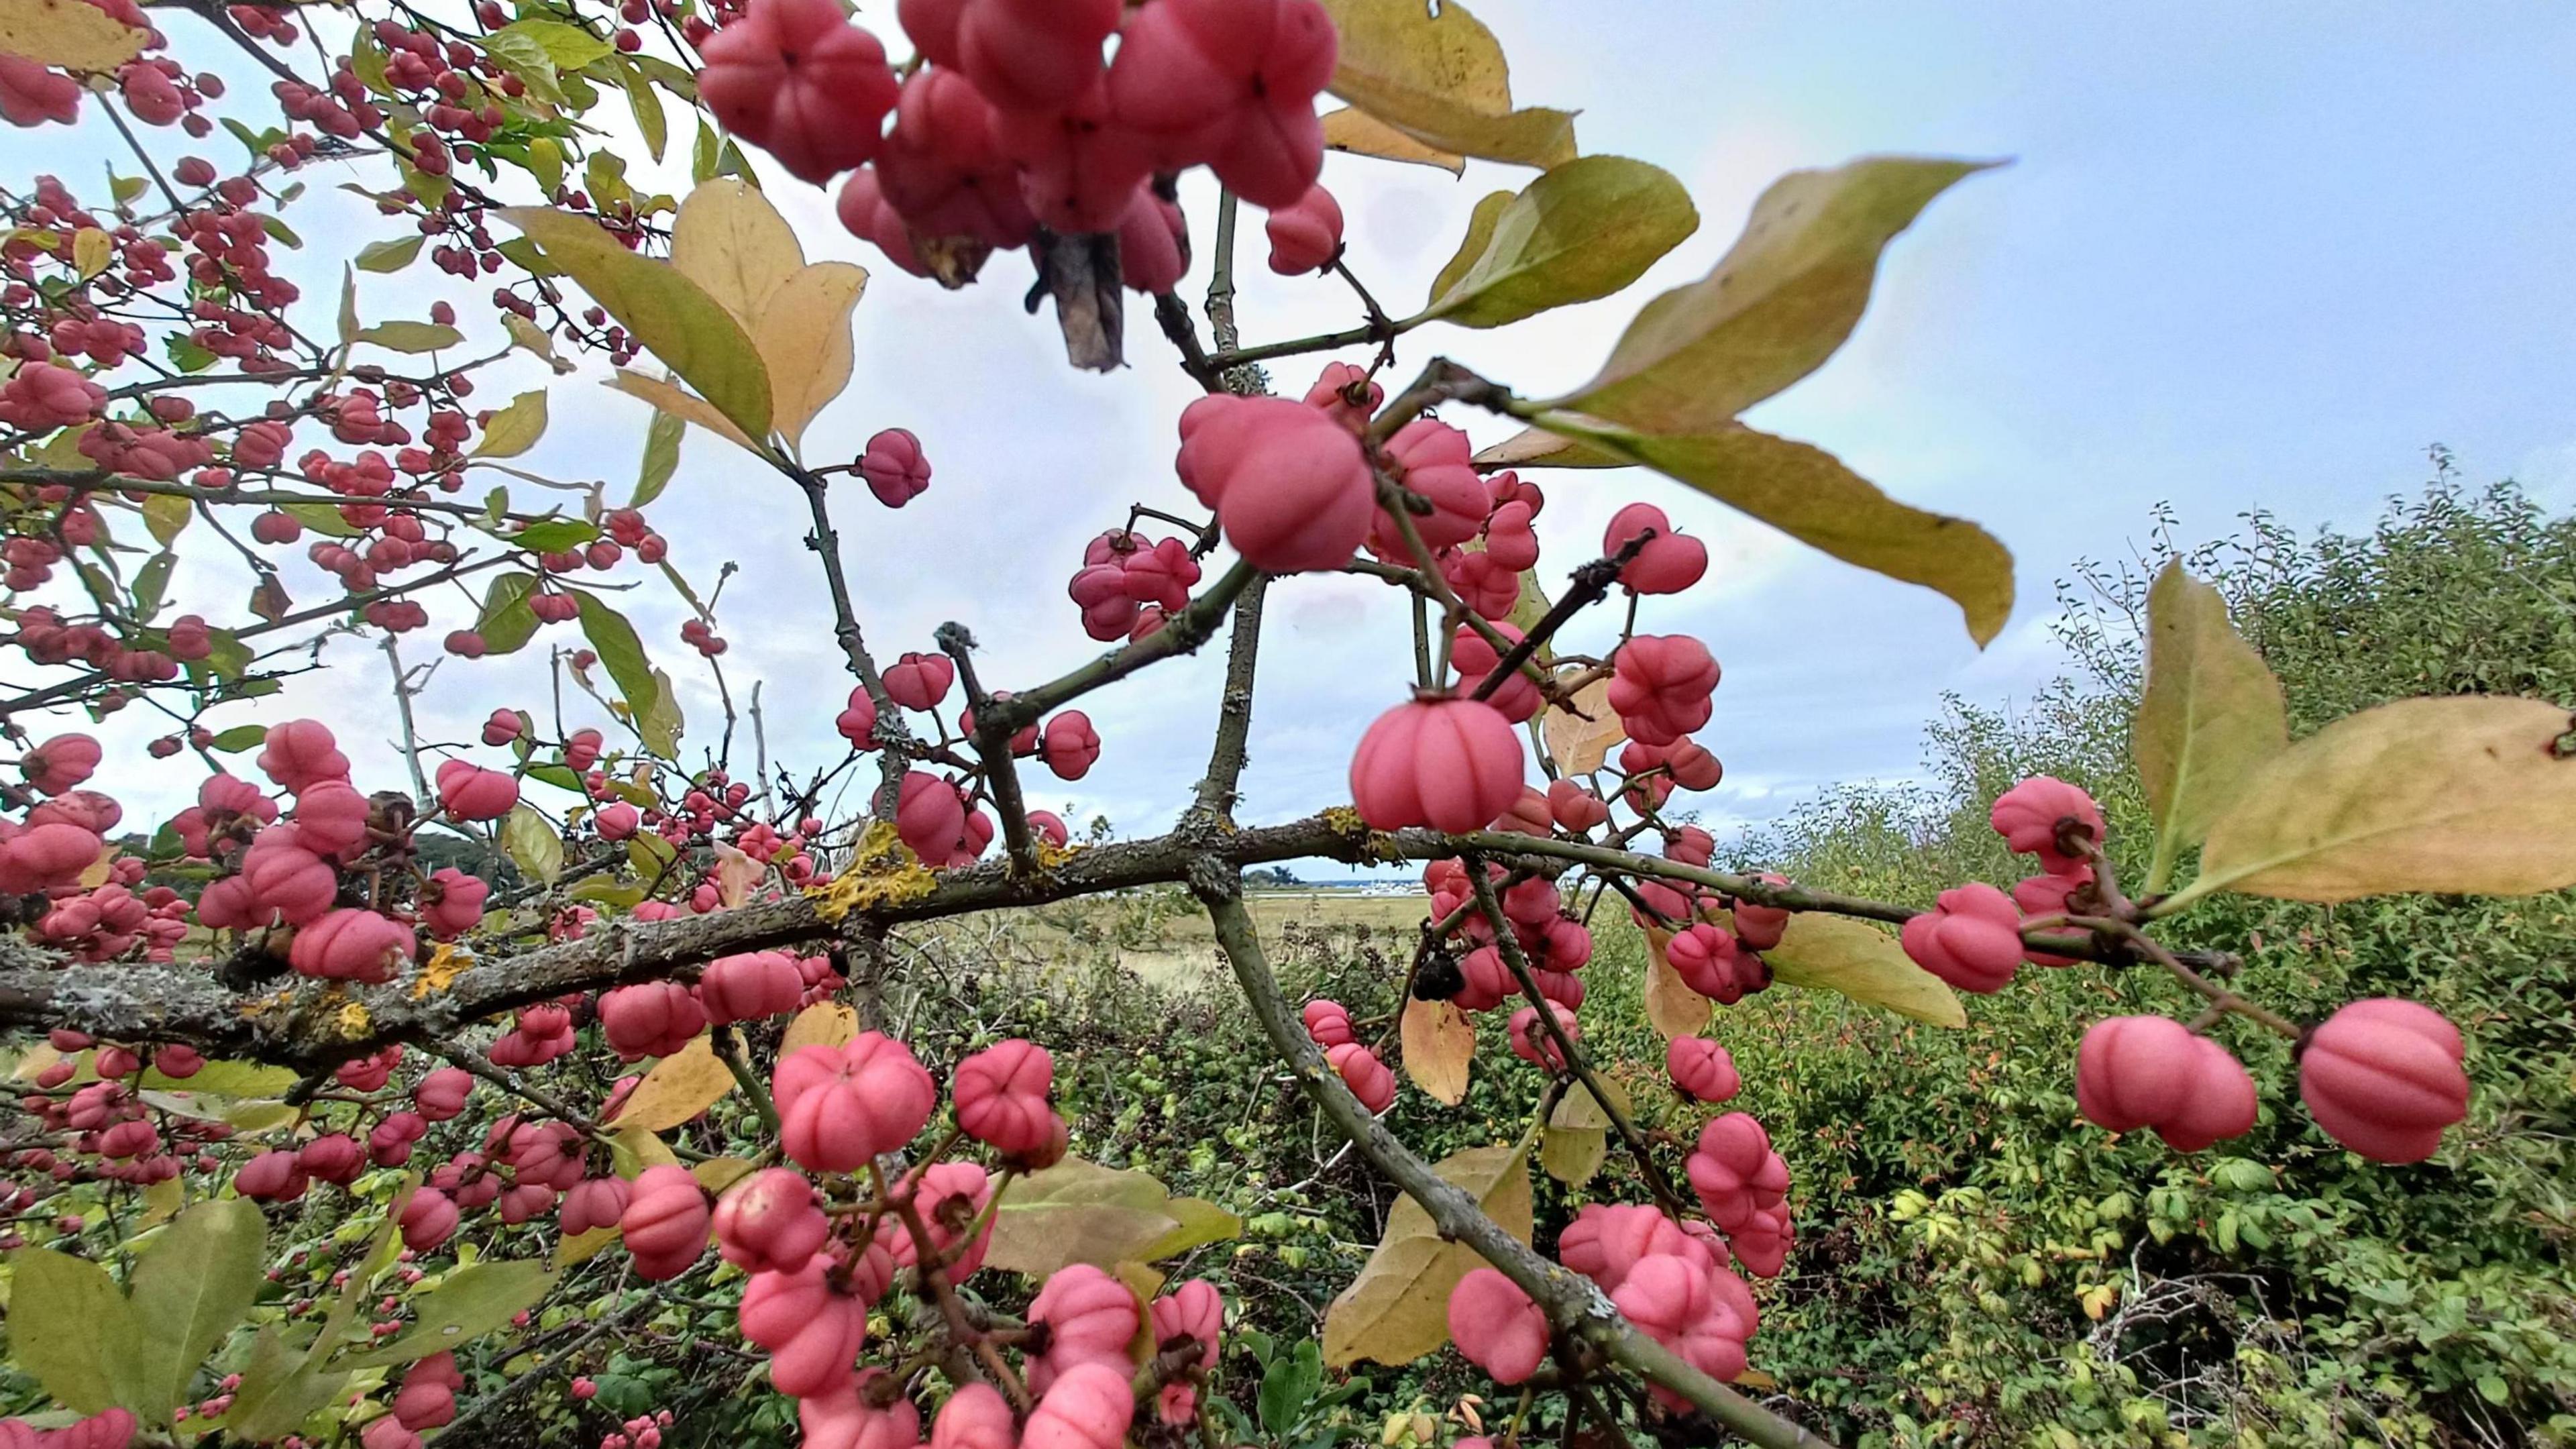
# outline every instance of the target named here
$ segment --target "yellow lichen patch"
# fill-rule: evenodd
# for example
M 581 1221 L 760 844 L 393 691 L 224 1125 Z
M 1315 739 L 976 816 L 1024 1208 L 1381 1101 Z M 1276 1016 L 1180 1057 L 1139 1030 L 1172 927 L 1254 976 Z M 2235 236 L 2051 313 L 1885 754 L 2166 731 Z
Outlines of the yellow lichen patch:
M 344 1039 L 353 1040 L 362 1038 L 369 1033 L 372 1023 L 371 1016 L 362 1003 L 352 1000 L 342 1005 L 336 1014 L 335 1027 Z
M 473 955 L 443 941 L 436 946 L 427 962 L 422 965 L 414 980 L 410 993 L 412 1000 L 421 1000 L 434 993 L 443 993 L 450 989 L 457 976 L 474 964 Z
M 921 898 L 937 888 L 934 874 L 915 862 L 867 871 L 854 869 L 845 872 L 826 886 L 806 888 L 805 895 L 814 902 L 817 914 L 827 921 L 838 923 L 854 910 L 873 909 Z
M 1070 844 L 1060 847 L 1045 839 L 1036 841 L 1036 852 L 1039 863 L 1043 868 L 1051 870 L 1063 865 L 1087 848 L 1080 844 Z

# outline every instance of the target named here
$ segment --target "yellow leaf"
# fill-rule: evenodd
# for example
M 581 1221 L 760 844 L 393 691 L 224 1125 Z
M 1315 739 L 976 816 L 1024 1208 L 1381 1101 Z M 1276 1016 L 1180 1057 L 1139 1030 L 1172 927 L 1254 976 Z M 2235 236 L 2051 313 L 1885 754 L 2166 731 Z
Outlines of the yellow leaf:
M 96 276 L 108 266 L 114 255 L 114 241 L 108 234 L 98 228 L 84 227 L 77 231 L 74 238 L 73 255 L 75 266 L 80 276 L 85 280 Z
M 1472 461 L 1484 468 L 1529 467 L 1617 468 L 1635 466 L 1634 460 L 1570 436 L 1532 427 L 1477 452 Z M 1610 426 L 1597 420 L 1569 417 L 1570 421 L 1595 431 Z
M 1400 1033 L 1403 1063 L 1409 1078 L 1428 1095 L 1447 1105 L 1458 1105 L 1467 1093 L 1477 1036 L 1472 1021 L 1451 1001 L 1408 1000 L 1401 1019 Z
M 2564 708 L 2537 700 L 2487 696 L 2400 700 L 2338 720 L 2261 766 L 2210 831 L 2189 897 L 2214 889 L 2324 903 L 2396 891 L 2522 896 L 2576 885 L 2576 753 L 2566 749 L 2576 722 Z
M 1596 1175 L 1606 1159 L 1608 1133 L 1612 1118 L 1584 1083 L 1578 1079 L 1570 1084 L 1541 1131 L 1539 1159 L 1543 1168 L 1556 1180 L 1578 1187 Z M 1624 1116 L 1633 1110 L 1629 1095 L 1617 1083 L 1603 1078 L 1602 1084 L 1609 1106 Z
M 2001 631 L 2015 598 L 2012 558 L 2002 544 L 1972 522 L 1922 510 L 1896 501 L 1821 448 L 1729 423 L 1710 433 L 1666 436 L 1613 429 L 1593 430 L 1558 413 L 1543 413 L 1539 425 L 1572 432 L 1588 443 L 1649 466 L 1847 563 L 1941 592 L 1961 607 L 1969 633 L 1981 647 Z
M 1748 1368 L 1731 1381 L 1737 1388 L 1761 1391 L 1777 1390 L 1778 1382 L 1774 1376 L 1762 1371 Z
M 1665 293 L 1644 306 L 1591 382 L 1543 406 L 1575 410 L 1649 433 L 1682 434 L 1712 431 L 1813 371 L 1847 338 L 1867 305 L 1880 252 L 1943 189 L 1992 163 L 1906 158 L 1868 158 L 1831 171 L 1796 172 L 1775 183 L 1757 202 L 1741 237 L 1703 280 Z
M 653 1166 L 677 1164 L 677 1158 L 659 1136 L 638 1126 L 621 1126 L 610 1134 L 613 1166 L 619 1175 L 631 1179 Z
M 1607 155 L 1575 158 L 1552 168 L 1496 208 L 1492 196 L 1479 204 L 1466 242 L 1436 281 L 1423 315 L 1474 328 L 1494 328 L 1547 310 L 1610 295 L 1622 289 L 1697 229 L 1699 218 L 1685 189 L 1670 173 L 1643 161 Z
M 833 1002 L 819 1002 L 803 1009 L 788 1025 L 777 1050 L 781 1059 L 806 1046 L 813 1045 L 840 1047 L 855 1039 L 859 1032 L 858 1016 L 851 1007 Z
M 1464 175 L 1465 157 L 1428 146 L 1357 108 L 1347 107 L 1327 113 L 1321 120 L 1326 149 L 1402 162 L 1425 165 Z
M 471 456 L 482 458 L 507 458 L 523 454 L 541 439 L 548 426 L 548 394 L 542 389 L 521 393 L 492 417 Z
M 803 252 L 792 229 L 760 190 L 733 176 L 716 176 L 697 186 L 683 202 L 672 225 L 671 265 L 724 307 L 750 333 L 759 325 L 773 293 L 805 266 Z M 772 368 L 773 383 L 781 376 Z
M 618 1241 L 621 1235 L 620 1228 L 614 1224 L 593 1228 L 576 1236 L 561 1238 L 553 1256 L 553 1265 L 559 1269 L 585 1262 Z
M 1707 1027 L 1713 1007 L 1709 999 L 1692 990 L 1670 965 L 1665 950 L 1672 933 L 1646 926 L 1647 956 L 1643 996 L 1649 1023 L 1666 1039 L 1697 1034 Z
M 1624 727 L 1608 702 L 1608 679 L 1593 681 L 1574 696 L 1571 709 L 1553 706 L 1543 720 L 1543 734 L 1561 775 L 1583 775 L 1600 768 L 1610 748 L 1625 737 Z
M 2145 684 L 2131 730 L 2131 748 L 2158 831 L 2147 891 L 2158 891 L 2179 851 L 2199 843 L 2228 802 L 2236 798 L 2259 767 L 2289 746 L 2282 689 L 2257 652 L 2232 629 L 2225 602 L 2212 587 L 2186 576 L 2177 560 L 2160 573 L 2149 593 Z
M 180 1180 L 175 1177 L 157 1181 L 146 1188 L 143 1197 L 145 1208 L 139 1226 L 149 1227 L 169 1219 L 177 1214 L 185 1201 L 185 1189 Z
M 1447 1343 L 1446 1300 L 1460 1278 L 1484 1261 L 1472 1247 L 1444 1240 L 1426 1211 L 1409 1197 L 1401 1197 L 1389 1214 L 1384 1236 L 1356 1278 L 1333 1301 L 1326 1314 L 1323 1338 L 1324 1361 L 1343 1368 L 1363 1358 L 1394 1366 L 1411 1362 Z M 1439 1176 L 1466 1192 L 1497 1225 L 1526 1244 L 1533 1229 L 1532 1188 L 1525 1157 L 1520 1147 L 1488 1146 L 1456 1153 L 1434 1167 Z
M 750 452 L 759 454 L 764 451 L 729 419 L 708 402 L 669 383 L 627 370 L 621 370 L 605 385 L 645 401 L 665 413 L 714 432 Z
M 1791 913 L 1779 945 L 1760 954 L 1779 982 L 1797 987 L 1830 990 L 1865 1004 L 1876 1005 L 1937 1026 L 1956 1028 L 1966 1025 L 1966 1014 L 1949 986 L 1913 962 L 1891 932 L 1865 921 L 1815 912 Z
M 987 1264 L 1041 1279 L 1076 1261 L 1110 1269 L 1127 1262 L 1149 1262 L 1240 1233 L 1240 1220 L 1214 1205 L 1195 1198 L 1173 1199 L 1159 1179 L 1140 1171 L 1113 1169 L 1070 1156 L 1052 1167 L 1017 1180 L 995 1212 Z
M 750 437 L 765 437 L 772 417 L 767 374 L 744 327 L 715 299 L 671 264 L 636 255 L 590 219 L 546 208 L 504 208 L 500 214 L 541 246 L 546 258 L 561 267 L 635 338 Z
M 757 1164 L 742 1158 L 728 1156 L 709 1159 L 692 1165 L 690 1172 L 708 1192 L 720 1194 L 733 1184 L 758 1170 Z
M 98 73 L 110 72 L 139 53 L 149 37 L 145 32 L 127 28 L 99 7 L 79 0 L 11 0 L 0 8 L 0 51 L 42 64 Z
M 868 272 L 852 263 L 834 261 L 805 267 L 773 291 L 754 335 L 773 387 L 773 428 L 793 446 L 810 420 L 849 385 L 853 364 L 850 316 L 865 286 Z
M 1330 87 L 1335 95 L 1433 150 L 1543 168 L 1574 158 L 1574 113 L 1538 108 L 1513 110 L 1506 61 L 1492 34 L 1455 0 L 1440 4 L 1436 15 L 1418 0 L 1324 0 L 1339 35 L 1338 61 Z
M 698 1117 L 737 1085 L 731 1071 L 712 1051 L 710 1035 L 702 1034 L 678 1052 L 657 1062 L 621 1107 L 613 1122 L 620 1131 L 656 1132 L 676 1127 Z

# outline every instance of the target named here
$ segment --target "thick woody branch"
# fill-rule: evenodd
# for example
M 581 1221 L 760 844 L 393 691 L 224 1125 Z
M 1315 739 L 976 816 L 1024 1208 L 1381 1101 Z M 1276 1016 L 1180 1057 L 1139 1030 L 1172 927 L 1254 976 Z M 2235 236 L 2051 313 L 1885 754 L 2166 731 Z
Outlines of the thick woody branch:
M 1237 866 L 1211 856 L 1200 859 L 1188 882 L 1211 914 L 1218 942 L 1261 1025 L 1303 1088 L 1372 1165 L 1424 1208 L 1444 1238 L 1471 1246 L 1537 1301 L 1562 1339 L 1581 1341 L 1610 1360 L 1675 1393 L 1760 1449 L 1821 1449 L 1829 1443 L 1709 1377 L 1629 1325 L 1590 1280 L 1544 1258 L 1497 1225 L 1466 1192 L 1445 1180 L 1393 1135 L 1353 1096 L 1288 1010 L 1243 903 Z

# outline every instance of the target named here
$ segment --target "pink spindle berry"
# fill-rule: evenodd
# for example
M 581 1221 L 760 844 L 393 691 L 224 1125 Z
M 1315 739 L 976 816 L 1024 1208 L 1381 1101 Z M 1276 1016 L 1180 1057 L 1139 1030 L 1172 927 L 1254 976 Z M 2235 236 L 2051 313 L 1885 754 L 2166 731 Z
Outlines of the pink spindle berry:
M 1027 1423 L 1020 1440 L 1020 1449 L 1119 1449 L 1133 1420 L 1135 1401 L 1128 1371 L 1101 1363 L 1087 1361 L 1068 1368 L 1054 1379 Z
M 559 1227 L 567 1239 L 597 1229 L 617 1226 L 630 1198 L 630 1186 L 626 1180 L 614 1177 L 585 1178 L 566 1191 L 561 1204 Z
M 1048 1333 L 1046 1352 L 1030 1366 L 1030 1386 L 1043 1394 L 1047 1385 L 1081 1364 L 1108 1364 L 1123 1375 L 1133 1372 L 1130 1350 L 1143 1316 L 1134 1290 L 1097 1266 L 1076 1263 L 1052 1274 L 1031 1304 L 1028 1315 L 1031 1324 L 1045 1323 Z
M 661 981 L 616 988 L 602 994 L 598 1003 L 598 1016 L 609 1045 L 625 1060 L 672 1055 L 687 1045 L 707 1026 L 705 1010 L 689 989 L 675 982 Z
M 722 956 L 708 964 L 699 981 L 698 996 L 710 1025 L 769 1017 L 797 1009 L 806 989 L 794 957 L 780 950 Z
M 274 781 L 289 791 L 300 791 L 313 782 L 328 779 L 347 779 L 350 766 L 344 754 L 337 750 L 335 738 L 327 727 L 313 720 L 295 720 L 273 726 L 267 732 L 265 745 L 257 759 L 258 767 Z
M 1182 445 L 1175 465 L 1183 484 L 1215 511 L 1226 540 L 1253 566 L 1274 573 L 1335 569 L 1346 565 L 1367 536 L 1376 513 L 1373 480 L 1356 436 L 1316 409 L 1285 399 L 1218 394 L 1193 402 L 1179 420 Z
M 1338 1002 L 1324 999 L 1309 1002 L 1303 1009 L 1302 1018 L 1306 1029 L 1319 1046 L 1328 1049 L 1350 1043 L 1356 1038 L 1346 1009 Z
M 704 1189 L 685 1168 L 667 1164 L 646 1168 L 633 1184 L 627 1206 L 620 1218 L 621 1233 L 639 1275 L 654 1282 L 678 1277 L 701 1255 L 708 1241 L 711 1213 Z
M 1673 594 L 1688 588 L 1705 575 L 1708 561 L 1706 547 L 1700 540 L 1674 532 L 1664 511 L 1650 504 L 1635 502 L 1616 512 L 1606 530 L 1603 547 L 1604 556 L 1614 556 L 1631 541 L 1651 531 L 1652 535 L 1621 570 L 1620 582 L 1638 594 Z
M 395 968 L 416 958 L 418 941 L 412 929 L 373 911 L 357 908 L 336 909 L 298 930 L 288 953 L 292 969 L 305 976 L 379 984 L 392 979 Z
M 441 806 L 452 819 L 468 821 L 489 821 L 508 815 L 519 799 L 518 782 L 508 774 L 484 769 L 462 760 L 450 760 L 439 765 L 435 782 Z
M 953 662 L 943 655 L 907 652 L 883 672 L 882 680 L 889 698 L 904 708 L 925 711 L 932 710 L 943 700 L 954 681 L 955 669 Z
M 1052 1087 L 1052 1057 L 1043 1047 L 1015 1037 L 960 1061 L 953 1078 L 952 1089 L 959 1128 L 999 1152 L 1006 1160 L 1022 1160 L 1056 1146 L 1063 1140 L 1063 1128 L 1047 1099 Z
M 810 1253 L 793 1268 L 755 1271 L 743 1290 L 738 1318 L 745 1338 L 771 1351 L 771 1379 L 777 1390 L 802 1398 L 826 1393 L 850 1380 L 866 1337 L 868 1302 L 834 1283 L 830 1258 Z
M 930 1449 L 1016 1449 L 1019 1439 L 1016 1424 L 1007 1400 L 989 1384 L 974 1381 L 960 1388 L 943 1404 L 934 1421 L 929 1441 Z
M 1365 1045 L 1350 1042 L 1327 1049 L 1326 1060 L 1342 1078 L 1353 1094 L 1372 1114 L 1383 1114 L 1392 1104 L 1396 1093 L 1393 1073 Z
M 483 725 L 481 737 L 484 744 L 492 746 L 505 746 L 517 739 L 526 726 L 518 711 L 506 709 L 495 709 Z
M 2089 1028 L 2079 1046 L 2077 1076 L 2078 1107 L 2089 1120 L 2116 1132 L 2151 1127 L 2175 1150 L 2196 1151 L 2251 1129 L 2257 1114 L 2256 1092 L 2250 1075 L 2225 1047 L 2164 1017 L 2131 1016 L 2108 1018 Z
M 1453 1287 L 1447 1305 L 1448 1331 L 1461 1353 L 1500 1383 L 1513 1386 L 1528 1380 L 1544 1360 L 1549 1349 L 1549 1328 L 1544 1312 L 1525 1292 L 1497 1269 L 1482 1267 L 1470 1271 Z
M 726 1192 L 716 1206 L 712 1224 L 724 1259 L 753 1271 L 794 1272 L 825 1244 L 831 1224 L 821 1209 L 811 1183 L 801 1174 L 785 1167 L 759 1171 Z
M 933 472 L 916 436 L 904 428 L 887 428 L 870 437 L 858 463 L 858 471 L 877 500 L 889 508 L 898 508 L 926 490 Z
M 883 119 L 896 103 L 899 89 L 877 37 L 849 22 L 845 12 L 831 0 L 751 0 L 741 14 L 700 45 L 699 93 L 728 131 L 767 150 L 793 175 L 818 185 L 869 160 L 876 150 Z
M 2104 837 L 2104 821 L 2098 807 L 2086 792 L 2074 785 L 2045 775 L 2025 779 L 1997 798 L 1990 813 L 1990 823 L 2015 852 L 2036 854 L 2049 874 L 2066 874 L 2090 870 L 2089 861 L 2080 854 L 2066 854 L 2060 844 L 2088 840 L 2097 847 Z
M 2402 999 L 2378 998 L 2349 1003 L 2310 1032 L 2299 1056 L 2300 1094 L 2314 1119 L 2338 1144 L 2375 1161 L 2396 1165 L 2424 1160 L 2437 1150 L 2442 1132 L 2466 1117 L 2469 1084 L 2463 1067 L 2464 1042 L 2457 1028 L 2432 1009 Z
M 1606 697 L 1634 740 L 1647 746 L 1669 746 L 1709 721 L 1712 711 L 1711 694 L 1719 681 L 1720 668 L 1703 643 L 1687 636 L 1637 635 L 1619 647 Z
M 1349 776 L 1353 800 L 1366 824 L 1385 831 L 1423 824 L 1450 834 L 1482 829 L 1512 806 L 1522 790 L 1524 764 L 1521 743 L 1508 720 L 1488 704 L 1466 699 L 1418 699 L 1385 712 L 1370 726 L 1353 758 Z
M 1081 779 L 1098 759 L 1101 751 L 1100 737 L 1086 714 L 1078 710 L 1067 710 L 1051 718 L 1045 725 L 1039 751 L 1049 769 L 1060 778 L 1068 781 Z
M 1333 196 L 1320 185 L 1315 185 L 1292 205 L 1271 211 L 1265 227 L 1272 247 L 1269 264 L 1274 273 L 1291 276 L 1317 271 L 1330 265 L 1340 252 L 1344 223 L 1343 212 Z
M 1728 1051 L 1719 1043 L 1702 1037 L 1682 1036 L 1671 1039 L 1667 1049 L 1667 1070 L 1678 1088 L 1696 1100 L 1717 1104 L 1729 1100 L 1741 1089 L 1741 1079 Z
M 775 1070 L 773 1097 L 782 1120 L 782 1144 L 790 1158 L 811 1170 L 848 1172 L 910 1141 L 927 1121 L 937 1096 L 929 1074 L 902 1043 L 869 1031 L 841 1048 L 811 1044 L 782 1059 Z
M 461 1220 L 457 1204 L 437 1188 L 424 1186 L 414 1190 L 405 1203 L 398 1217 L 399 1230 L 406 1247 L 416 1252 L 431 1251 L 445 1242 L 454 1232 Z
M 1989 994 L 2008 984 L 2023 960 L 2019 910 L 2004 892 L 1986 883 L 1972 883 L 1941 893 L 1935 909 L 1907 920 L 1900 934 L 1904 951 L 1919 965 L 1958 989 Z

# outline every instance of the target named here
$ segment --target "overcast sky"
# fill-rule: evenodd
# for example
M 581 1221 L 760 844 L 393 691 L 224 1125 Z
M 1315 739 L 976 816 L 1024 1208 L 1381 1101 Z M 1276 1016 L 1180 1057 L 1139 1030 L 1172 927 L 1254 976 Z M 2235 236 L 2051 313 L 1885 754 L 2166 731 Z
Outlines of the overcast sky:
M 1711 578 L 1685 598 L 1651 600 L 1641 628 L 1702 636 L 1726 667 L 1706 741 L 1728 765 L 1703 814 L 1717 822 L 1768 819 L 1833 780 L 1908 776 L 1943 690 L 1995 705 L 2025 696 L 2060 667 L 2045 632 L 2053 583 L 2075 558 L 2126 553 L 2161 500 L 2200 538 L 2259 505 L 2298 525 L 2358 525 L 2425 477 L 2424 445 L 2448 443 L 2473 479 L 2517 475 L 2563 506 L 2576 486 L 2575 199 L 2568 184 L 2576 27 L 2557 6 L 1915 5 L 1693 1 L 1583 8 L 1494 0 L 1477 8 L 1508 48 L 1521 101 L 1581 108 L 1581 148 L 1653 160 L 1689 186 L 1703 226 L 1630 293 L 1495 334 L 1431 326 L 1406 339 L 1400 376 L 1444 351 L 1527 393 L 1558 392 L 1587 376 L 1645 297 L 1703 274 L 1777 174 L 1886 151 L 2014 159 L 1944 195 L 1890 251 L 1870 313 L 1836 360 L 1750 421 L 1829 448 L 1900 499 L 1984 522 L 2018 557 L 2022 600 L 2003 636 L 1980 654 L 1946 601 L 1810 553 L 1644 472 L 1542 474 L 1547 575 L 1586 559 L 1618 504 L 1647 497 L 1712 544 Z M 1123 520 L 1128 504 L 1188 505 L 1171 472 L 1175 414 L 1194 392 L 1149 321 L 1129 331 L 1130 369 L 1107 378 L 1068 370 L 1050 320 L 1020 312 L 1025 262 L 997 258 L 984 285 L 952 294 L 897 272 L 833 224 L 826 194 L 763 169 L 814 258 L 848 257 L 875 273 L 857 316 L 857 377 L 806 436 L 809 460 L 845 460 L 879 427 L 911 427 L 936 468 L 929 494 L 892 514 L 855 487 L 836 497 L 855 591 L 877 657 L 924 648 L 943 619 L 971 626 L 997 688 L 1045 679 L 1094 651 L 1063 591 L 1087 538 Z M 794 490 L 723 443 L 696 432 L 655 522 L 701 591 L 735 562 L 720 608 L 735 701 L 762 679 L 772 758 L 826 763 L 840 753 L 830 722 L 848 692 Z M 1399 598 L 1372 580 L 1301 577 L 1274 590 L 1243 816 L 1268 822 L 1339 801 L 1358 734 L 1411 680 Z M 1085 701 L 1106 742 L 1101 764 L 1077 786 L 1039 777 L 1038 800 L 1142 834 L 1169 822 L 1201 769 L 1221 659 L 1216 649 Z M 1530 174 L 1478 165 L 1465 176 L 1336 156 L 1324 175 L 1350 215 L 1350 263 L 1394 310 L 1415 308 L 1478 197 Z M 553 431 L 521 465 L 562 478 L 606 477 L 622 500 L 641 446 L 645 407 L 599 388 L 597 362 L 555 385 Z M 367 784 L 396 779 L 381 655 L 344 639 L 284 698 L 340 727 Z M 1271 276 L 1249 212 L 1242 316 L 1251 342 L 1350 325 L 1338 282 Z M 431 738 L 460 741 L 495 704 L 541 704 L 541 647 L 515 660 L 443 668 L 422 708 Z M 680 608 L 651 585 L 621 599 L 683 691 L 694 746 L 720 724 L 712 682 L 676 637 Z M 493 331 L 469 290 L 440 291 L 427 270 L 364 283 L 368 319 L 424 315 L 429 296 L 453 294 L 478 342 Z M 289 213 L 327 262 L 376 234 L 365 211 L 327 201 Z M 120 791 L 145 809 L 194 789 L 183 759 Z M 1185 293 L 1202 293 L 1212 190 L 1185 188 L 1203 258 Z M 1301 392 L 1321 360 L 1294 359 L 1276 381 Z M 327 595 L 300 559 L 289 583 L 306 603 Z M 137 741 L 153 732 L 134 710 L 108 732 Z M 1462 415 L 1481 443 L 1510 429 Z M 327 298 L 337 274 L 298 263 Z M 97 175 L 64 145 L 69 174 Z

